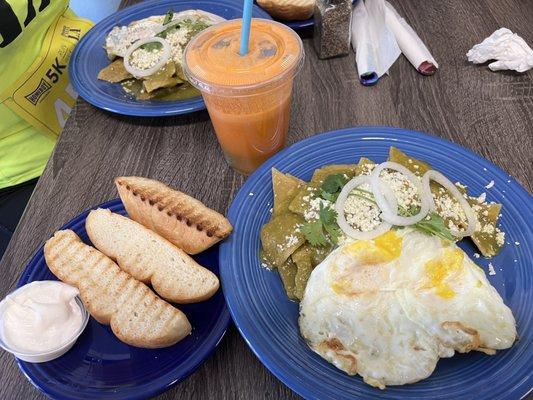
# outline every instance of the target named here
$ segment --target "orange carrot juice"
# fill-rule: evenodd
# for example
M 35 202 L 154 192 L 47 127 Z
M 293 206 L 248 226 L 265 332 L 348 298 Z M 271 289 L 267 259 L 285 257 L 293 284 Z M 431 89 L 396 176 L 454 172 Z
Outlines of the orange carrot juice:
M 250 32 L 249 51 L 244 57 L 239 54 L 241 19 L 218 24 L 203 31 L 190 42 L 185 50 L 184 61 L 185 72 L 191 83 L 201 91 L 218 139 L 228 163 L 242 173 L 249 174 L 268 158 L 284 147 L 288 129 L 293 81 L 301 66 L 304 54 L 301 40 L 293 30 L 277 22 L 253 18 Z

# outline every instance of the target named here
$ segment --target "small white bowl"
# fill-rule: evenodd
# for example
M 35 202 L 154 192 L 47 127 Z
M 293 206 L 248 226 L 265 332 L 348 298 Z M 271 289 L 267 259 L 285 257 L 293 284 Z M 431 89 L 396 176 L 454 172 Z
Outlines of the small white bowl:
M 51 350 L 44 352 L 32 352 L 26 353 L 20 352 L 12 348 L 6 343 L 4 341 L 0 333 L 0 347 L 14 355 L 17 358 L 24 361 L 34 363 L 40 363 L 50 361 L 59 357 L 66 353 L 74 344 L 85 328 L 89 319 L 89 315 L 78 295 L 75 299 L 82 313 L 82 323 L 80 327 L 69 341 L 65 343 L 56 349 Z M 2 329 L 2 322 L 6 301 L 5 297 L 0 303 L 0 329 Z M 23 286 L 10 293 L 14 294 L 21 289 L 25 287 Z

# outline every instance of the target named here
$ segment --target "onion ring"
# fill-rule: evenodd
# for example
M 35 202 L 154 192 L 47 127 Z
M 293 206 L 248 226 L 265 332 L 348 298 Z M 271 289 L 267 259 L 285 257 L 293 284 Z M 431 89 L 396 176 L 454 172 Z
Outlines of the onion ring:
M 372 172 L 371 176 L 371 185 L 374 196 L 379 208 L 382 210 L 382 219 L 396 226 L 407 226 L 415 224 L 425 218 L 429 211 L 431 199 L 427 198 L 421 182 L 415 175 L 406 168 L 398 163 L 387 161 L 376 166 Z M 398 215 L 397 206 L 396 207 L 389 203 L 382 192 L 380 188 L 383 184 L 379 176 L 384 169 L 390 169 L 402 173 L 416 188 L 419 194 L 421 205 L 419 213 L 410 217 L 406 217 Z
M 223 17 L 206 11 L 200 10 L 188 10 L 181 12 L 173 14 L 173 19 L 166 24 L 161 24 L 154 32 L 156 36 L 165 30 L 174 26 L 182 23 L 185 19 L 193 18 L 199 20 L 204 19 L 213 25 L 226 21 Z
M 141 78 L 149 76 L 153 74 L 166 64 L 170 57 L 171 52 L 169 43 L 162 38 L 156 37 L 152 37 L 139 40 L 131 45 L 127 50 L 125 55 L 123 59 L 124 66 L 126 70 L 136 78 Z M 143 45 L 149 43 L 160 43 L 162 46 L 162 54 L 158 62 L 154 66 L 147 69 L 140 69 L 133 67 L 130 63 L 130 58 L 133 52 Z
M 370 176 L 365 176 L 361 175 L 356 177 L 351 180 L 344 186 L 335 203 L 335 209 L 337 213 L 337 222 L 342 231 L 350 237 L 356 239 L 370 240 L 390 230 L 392 226 L 391 224 L 383 220 L 381 224 L 371 231 L 359 231 L 355 229 L 347 222 L 344 211 L 344 205 L 352 190 L 364 184 L 370 184 Z M 385 192 L 385 196 L 389 202 L 395 206 L 397 206 L 396 199 L 389 187 L 385 185 L 383 188 Z
M 470 236 L 475 232 L 477 221 L 475 214 L 470 205 L 460 192 L 455 185 L 442 174 L 440 172 L 433 170 L 429 170 L 423 175 L 422 180 L 423 185 L 431 195 L 430 188 L 430 181 L 432 180 L 438 183 L 451 193 L 456 198 L 463 209 L 467 218 L 468 226 L 467 230 L 461 231 L 450 229 L 450 233 L 454 236 L 461 238 L 466 236 Z M 431 198 L 431 208 L 433 212 L 435 210 L 435 206 L 432 196 Z

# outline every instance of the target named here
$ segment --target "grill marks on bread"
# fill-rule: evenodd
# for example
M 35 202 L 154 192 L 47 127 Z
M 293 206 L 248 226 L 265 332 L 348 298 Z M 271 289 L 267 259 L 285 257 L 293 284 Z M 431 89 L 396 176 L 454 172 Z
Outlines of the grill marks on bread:
M 156 232 L 189 254 L 196 254 L 206 249 L 229 235 L 233 227 L 223 215 L 207 207 L 200 201 L 179 191 L 172 189 L 160 182 L 151 179 L 139 177 L 116 177 L 115 182 L 120 196 L 130 217 L 150 229 Z
M 115 335 L 125 343 L 135 346 L 147 348 L 157 348 L 169 346 L 176 343 L 190 333 L 191 327 L 186 317 L 183 313 L 155 295 L 147 286 L 120 269 L 113 261 L 97 250 L 83 243 L 72 230 L 57 231 L 52 238 L 47 241 L 44 248 L 45 258 L 50 270 L 62 281 L 77 287 L 80 292 L 80 296 L 89 313 L 99 322 L 110 326 Z

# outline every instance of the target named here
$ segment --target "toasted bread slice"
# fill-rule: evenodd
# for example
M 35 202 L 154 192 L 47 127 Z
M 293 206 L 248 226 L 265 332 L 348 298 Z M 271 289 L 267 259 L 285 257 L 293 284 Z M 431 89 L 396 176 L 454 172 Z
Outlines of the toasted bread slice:
M 315 0 L 257 0 L 257 4 L 268 12 L 272 17 L 283 20 L 304 20 L 310 18 L 314 12 Z
M 190 303 L 202 301 L 209 298 L 218 290 L 219 282 L 217 276 L 207 269 L 201 266 L 187 254 L 162 237 L 138 223 L 124 216 L 114 213 L 107 209 L 98 209 L 90 212 L 86 220 L 86 229 L 89 237 L 95 247 L 103 253 L 117 262 L 120 268 L 137 279 L 147 284 L 151 283 L 154 290 L 164 299 L 177 303 Z
M 63 230 L 55 233 L 53 237 L 47 241 L 44 247 L 45 259 L 50 270 L 62 281 L 77 287 L 81 298 L 88 312 L 99 322 L 110 326 L 115 335 L 122 341 L 133 346 L 148 348 L 158 348 L 170 346 L 181 340 L 191 332 L 191 326 L 187 318 L 183 313 L 155 295 L 147 286 L 120 269 L 112 260 L 94 248 L 83 243 L 72 230 Z
M 208 248 L 229 235 L 233 227 L 223 215 L 207 207 L 202 203 L 194 198 L 171 188 L 160 182 L 150 179 L 139 177 L 117 177 L 115 181 L 119 194 L 131 219 L 136 221 L 162 236 L 189 254 L 196 254 Z

